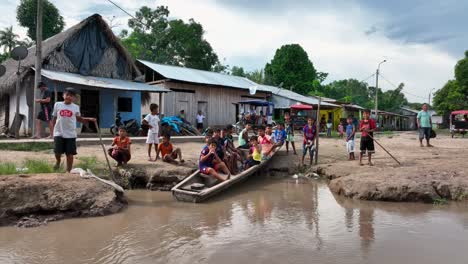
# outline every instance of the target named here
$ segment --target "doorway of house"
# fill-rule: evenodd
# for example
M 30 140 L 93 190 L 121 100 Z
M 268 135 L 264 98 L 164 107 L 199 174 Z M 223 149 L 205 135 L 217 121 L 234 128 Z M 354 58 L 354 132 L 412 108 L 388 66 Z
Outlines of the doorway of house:
M 9 127 L 10 109 L 10 97 L 8 94 L 4 94 L 4 95 L 0 97 L 0 132 L 1 134 L 2 127 L 8 128 Z
M 100 111 L 99 106 L 100 97 L 99 95 L 99 91 L 95 90 L 81 90 L 80 107 L 81 115 L 85 117 L 93 117 L 97 119 L 98 125 L 99 123 L 99 115 Z M 89 123 L 88 126 L 82 126 L 82 133 L 97 133 L 97 129 L 94 123 Z
M 197 115 L 200 110 L 205 117 L 204 123 L 204 127 L 207 127 L 208 117 L 208 103 L 204 101 L 200 101 L 198 102 L 197 111 Z

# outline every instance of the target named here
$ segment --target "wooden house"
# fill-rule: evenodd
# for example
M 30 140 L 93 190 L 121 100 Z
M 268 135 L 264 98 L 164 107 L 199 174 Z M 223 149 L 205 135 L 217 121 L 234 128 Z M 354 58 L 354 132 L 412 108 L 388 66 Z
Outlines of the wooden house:
M 271 92 L 246 78 L 219 73 L 199 70 L 182 67 L 159 64 L 138 59 L 137 63 L 144 74 L 146 83 L 153 85 L 159 85 L 173 92 L 164 95 L 158 94 L 151 94 L 151 102 L 159 102 L 160 106 L 160 112 L 166 116 L 171 116 L 178 115 L 181 110 L 185 110 L 186 120 L 194 124 L 196 120 L 197 111 L 201 111 L 206 117 L 205 126 L 224 126 L 227 124 L 232 124 L 236 122 L 240 111 L 238 102 L 253 99 L 267 100 Z M 142 113 L 149 113 L 149 106 L 142 106 Z M 249 89 L 253 87 L 257 87 L 256 91 L 254 95 L 250 94 Z
M 67 87 L 72 87 L 78 90 L 80 95 L 78 101 L 82 115 L 97 118 L 101 127 L 108 128 L 114 123 L 115 113 L 120 112 L 124 120 L 134 118 L 140 120 L 141 115 L 142 93 L 147 92 L 161 93 L 170 91 L 160 86 L 134 82 L 135 78 L 142 75 L 132 58 L 119 41 L 110 28 L 100 15 L 96 14 L 63 32 L 43 41 L 42 46 L 42 80 L 54 94 L 53 101 L 62 101 L 61 92 Z M 28 130 L 36 119 L 32 116 L 33 110 L 34 83 L 35 47 L 31 47 L 27 57 L 21 62 L 20 75 L 16 76 L 17 62 L 10 59 L 3 63 L 7 70 L 5 75 L 0 78 L 0 101 L 2 102 L 0 111 L 3 115 L 3 126 L 9 127 L 15 115 L 16 103 L 16 97 L 20 96 L 20 114 L 24 116 L 23 126 Z M 15 84 L 18 77 L 20 81 L 20 94 L 15 94 Z

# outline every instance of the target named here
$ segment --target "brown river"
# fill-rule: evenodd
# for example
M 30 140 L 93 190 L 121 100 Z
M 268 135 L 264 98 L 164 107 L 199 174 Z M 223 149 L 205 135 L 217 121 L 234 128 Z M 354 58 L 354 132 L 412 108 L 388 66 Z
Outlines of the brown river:
M 452 204 L 439 206 L 427 204 L 369 202 L 356 201 L 334 196 L 325 183 L 312 180 L 301 182 L 294 180 L 259 178 L 248 181 L 204 204 L 181 203 L 174 201 L 169 192 L 130 191 L 128 195 L 131 205 L 121 213 L 104 217 L 68 220 L 51 223 L 43 227 L 28 229 L 9 227 L 0 227 L 0 263 L 176 263 L 381 263 L 451 263 L 468 263 L 468 204 Z

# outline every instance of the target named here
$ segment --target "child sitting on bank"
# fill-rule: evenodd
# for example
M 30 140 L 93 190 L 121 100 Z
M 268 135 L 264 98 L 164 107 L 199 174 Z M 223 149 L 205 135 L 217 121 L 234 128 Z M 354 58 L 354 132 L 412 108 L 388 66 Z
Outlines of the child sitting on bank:
M 158 105 L 156 104 L 152 104 L 151 103 L 150 108 L 151 113 L 146 116 L 142 121 L 143 124 L 148 126 L 149 128 L 146 143 L 148 146 L 148 161 L 154 161 L 151 156 L 151 151 L 153 143 L 154 145 L 154 149 L 156 153 L 157 153 L 159 141 L 159 124 L 160 120 L 158 114 Z M 158 158 L 156 155 L 156 159 Z
M 199 169 L 201 173 L 211 176 L 221 181 L 224 181 L 230 178 L 231 173 L 230 172 L 223 161 L 219 157 L 216 152 L 217 146 L 217 141 L 213 139 L 209 139 L 208 143 L 202 150 L 200 155 L 199 164 Z M 227 174 L 227 179 L 223 178 L 217 171 L 221 171 Z
M 111 146 L 113 147 L 108 150 L 108 154 L 115 160 L 118 162 L 117 166 L 121 166 L 127 164 L 128 162 L 131 158 L 131 151 L 130 147 L 131 143 L 131 139 L 128 136 L 125 127 L 119 127 L 118 131 L 119 135 L 114 138 Z
M 350 115 L 347 119 L 346 134 L 346 147 L 348 155 L 348 160 L 355 160 L 354 150 L 355 144 L 355 134 L 356 130 L 354 125 L 353 123 L 353 119 Z
M 250 139 L 250 143 L 251 147 L 249 153 L 249 155 L 245 163 L 244 169 L 246 170 L 247 169 L 256 165 L 258 165 L 261 163 L 262 157 L 261 152 L 261 148 L 259 144 L 258 143 L 258 139 L 256 136 L 252 136 Z
M 161 158 L 163 162 L 166 162 L 171 163 L 177 165 L 179 164 L 176 159 L 179 158 L 180 163 L 184 163 L 184 161 L 182 158 L 181 148 L 174 148 L 171 142 L 170 141 L 170 136 L 169 134 L 165 134 L 164 136 L 163 134 L 163 143 L 159 144 L 156 156 L 156 160 L 158 159 L 159 155 L 160 154 L 161 154 Z

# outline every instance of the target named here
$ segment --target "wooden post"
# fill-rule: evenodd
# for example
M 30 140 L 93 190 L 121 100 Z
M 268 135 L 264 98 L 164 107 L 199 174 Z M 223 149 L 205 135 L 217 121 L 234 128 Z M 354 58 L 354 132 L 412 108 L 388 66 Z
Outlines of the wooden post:
M 38 131 L 36 131 L 35 120 L 37 115 L 36 102 L 37 95 L 38 85 L 41 80 L 42 58 L 42 26 L 43 22 L 42 15 L 42 0 L 37 0 L 37 6 L 36 29 L 36 53 L 35 72 L 35 76 L 33 96 L 33 115 L 32 120 L 33 118 L 32 133 L 35 137 L 37 133 L 41 133 Z
M 315 160 L 315 164 L 316 166 L 318 162 L 319 144 L 319 139 L 320 127 L 319 129 L 320 112 L 321 98 L 319 95 L 319 101 L 317 109 L 316 120 L 315 119 L 316 129 L 316 147 Z

